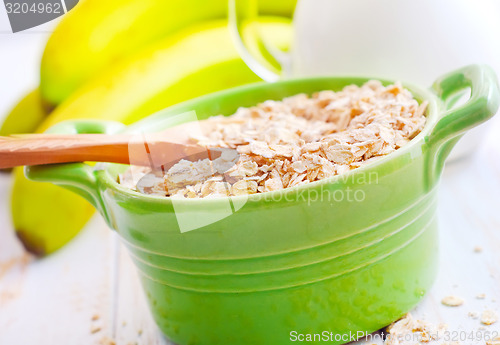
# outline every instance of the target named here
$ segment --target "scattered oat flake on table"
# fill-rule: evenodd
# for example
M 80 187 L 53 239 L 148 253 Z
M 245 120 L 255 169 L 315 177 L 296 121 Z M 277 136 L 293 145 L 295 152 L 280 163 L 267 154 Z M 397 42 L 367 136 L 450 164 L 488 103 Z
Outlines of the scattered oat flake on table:
M 475 296 L 477 297 L 475 298 L 480 299 L 485 299 L 486 295 L 483 293 L 481 293 Z
M 443 298 L 441 302 L 443 305 L 453 307 L 461 306 L 464 302 L 465 301 L 461 298 L 457 296 L 450 295 Z
M 476 312 L 470 312 L 469 311 L 468 316 L 473 319 L 477 319 L 479 316 L 480 315 Z
M 493 324 L 498 321 L 498 316 L 494 311 L 490 310 L 484 310 L 481 316 L 481 323 L 485 325 L 489 325 Z
M 101 338 L 101 339 L 99 343 L 101 345 L 116 345 L 116 342 L 112 339 L 108 337 L 105 337 Z
M 490 340 L 486 341 L 486 345 L 500 345 L 500 337 L 496 337 Z
M 97 333 L 101 331 L 101 327 L 98 327 L 95 326 L 91 327 L 91 334 L 93 334 Z
M 100 319 L 100 316 L 98 314 L 94 314 L 96 315 L 93 315 L 91 319 L 92 321 L 96 321 Z
M 447 329 L 447 326 L 443 324 L 435 325 L 425 321 L 415 319 L 408 313 L 405 317 L 395 322 L 386 328 L 387 336 L 384 345 L 398 345 L 403 343 L 406 344 L 417 344 L 433 342 L 439 340 L 439 336 Z
M 477 253 L 481 253 L 483 250 L 484 249 L 480 246 L 475 246 L 474 248 L 474 252 Z

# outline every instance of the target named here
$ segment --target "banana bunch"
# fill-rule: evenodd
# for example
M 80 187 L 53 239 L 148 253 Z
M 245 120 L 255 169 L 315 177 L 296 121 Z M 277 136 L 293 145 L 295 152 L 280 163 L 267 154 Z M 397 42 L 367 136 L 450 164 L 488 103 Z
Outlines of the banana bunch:
M 127 0 L 115 1 L 83 0 L 65 16 L 49 40 L 42 59 L 40 88 L 29 94 L 9 115 L 2 130 L 3 134 L 32 131 L 41 132 L 61 121 L 82 118 L 94 118 L 120 121 L 126 124 L 134 122 L 154 112 L 176 103 L 211 92 L 259 80 L 240 58 L 232 42 L 226 20 L 227 0 Z M 57 186 L 27 180 L 19 167 L 15 172 L 11 199 L 13 222 L 18 236 L 28 250 L 39 255 L 45 255 L 53 252 L 65 244 L 79 232 L 93 214 L 93 209 L 85 200 Z M 284 0 L 270 1 L 261 1 L 264 13 L 278 16 L 261 18 L 261 27 L 266 40 L 283 50 L 289 46 L 291 30 L 290 19 L 296 1 Z M 47 109 L 55 105 L 55 109 L 49 114 Z
M 59 104 L 75 91 L 84 83 L 113 64 L 125 57 L 133 54 L 156 42 L 185 28 L 203 21 L 226 18 L 228 0 L 105 0 L 86 0 L 80 2 L 77 8 L 67 14 L 49 39 L 42 58 L 40 87 L 43 98 L 53 104 Z M 295 0 L 259 0 L 263 15 L 273 15 L 291 17 L 295 4 Z

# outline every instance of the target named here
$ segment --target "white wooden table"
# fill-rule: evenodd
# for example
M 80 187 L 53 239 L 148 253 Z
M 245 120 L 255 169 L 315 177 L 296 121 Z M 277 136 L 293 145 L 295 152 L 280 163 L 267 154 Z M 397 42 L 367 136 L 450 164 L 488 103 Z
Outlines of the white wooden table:
M 9 176 L 0 175 L 0 345 L 88 345 L 99 344 L 105 336 L 112 339 L 119 345 L 140 344 L 168 344 L 155 325 L 148 310 L 135 270 L 128 255 L 113 232 L 108 230 L 101 218 L 95 217 L 78 237 L 57 253 L 39 261 L 25 255 L 13 233 L 8 210 Z M 440 188 L 439 214 L 441 229 L 441 252 L 440 273 L 432 290 L 413 313 L 417 317 L 433 322 L 446 322 L 451 330 L 476 330 L 481 327 L 479 320 L 468 317 L 470 311 L 480 312 L 486 308 L 500 310 L 500 117 L 491 123 L 490 135 L 485 138 L 479 150 L 471 159 L 448 166 L 443 176 Z M 0 41 L 2 49 L 17 49 L 17 54 L 6 54 L 4 50 L 0 54 L 1 77 L 0 88 L 0 114 L 4 113 L 8 106 L 28 88 L 37 84 L 38 54 L 47 35 L 40 31 L 36 36 L 28 34 L 6 35 L 0 29 Z M 451 294 L 460 296 L 466 300 L 464 306 L 452 308 L 441 305 L 441 298 Z M 500 330 L 500 322 L 488 327 L 488 330 Z M 487 297 L 481 300 L 474 297 L 483 292 Z M 481 254 L 474 251 L 476 246 L 483 247 Z

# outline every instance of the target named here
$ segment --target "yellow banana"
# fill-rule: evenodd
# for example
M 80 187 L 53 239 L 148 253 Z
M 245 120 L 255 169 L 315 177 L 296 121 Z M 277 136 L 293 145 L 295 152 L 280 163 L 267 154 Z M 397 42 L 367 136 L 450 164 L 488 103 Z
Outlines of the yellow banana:
M 53 112 L 37 131 L 42 131 L 59 121 L 81 118 L 97 118 L 121 121 L 127 123 L 133 122 L 155 111 L 184 100 L 214 91 L 259 80 L 239 57 L 234 47 L 225 20 L 203 24 L 199 27 L 190 29 L 155 45 L 86 84 Z M 27 248 L 39 254 L 48 254 L 62 246 L 82 228 L 90 217 L 90 206 L 82 199 L 59 187 L 28 181 L 18 169 L 16 173 L 12 197 L 12 208 L 15 227 Z M 291 28 L 289 20 L 279 19 L 263 19 L 263 35 L 272 43 L 279 47 L 285 48 L 289 44 Z
M 65 102 L 55 109 L 38 130 L 43 131 L 58 122 L 69 119 L 84 118 L 104 118 L 129 123 L 170 105 L 212 91 L 259 80 L 244 64 L 234 46 L 225 20 L 205 23 L 192 27 L 149 48 L 125 62 L 114 67 L 101 76 L 92 80 L 77 91 Z M 261 19 L 263 33 L 267 40 L 282 48 L 290 41 L 290 19 L 276 18 Z M 216 74 L 210 71 L 220 69 L 222 73 L 228 67 L 221 67 L 220 64 L 224 64 L 239 71 L 238 75 L 227 73 Z M 199 73 L 206 74 L 204 78 L 198 77 Z M 186 78 L 192 79 L 186 82 Z
M 228 0 L 83 0 L 63 18 L 49 39 L 42 58 L 41 69 L 41 86 L 42 97 L 52 104 L 59 104 L 75 91 L 82 84 L 100 73 L 105 72 L 108 67 L 179 30 L 202 21 L 226 18 Z M 296 0 L 260 0 L 262 13 L 291 17 Z
M 82 198 L 75 197 L 63 189 L 48 183 L 36 183 L 25 179 L 23 168 L 16 168 L 13 175 L 15 180 L 11 198 L 11 207 L 16 234 L 28 251 L 34 254 L 41 256 L 52 253 L 64 245 L 76 235 L 88 221 L 94 212 L 93 207 Z
M 39 89 L 34 89 L 22 98 L 6 117 L 0 128 L 0 136 L 4 136 L 12 134 L 25 133 L 30 133 L 35 131 L 50 112 L 48 106 L 43 104 L 40 94 Z

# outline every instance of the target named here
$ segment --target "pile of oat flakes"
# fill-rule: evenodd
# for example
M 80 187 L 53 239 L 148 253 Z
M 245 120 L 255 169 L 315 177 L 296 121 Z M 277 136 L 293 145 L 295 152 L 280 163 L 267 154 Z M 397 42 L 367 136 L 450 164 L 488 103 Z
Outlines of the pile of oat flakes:
M 154 188 L 154 194 L 192 198 L 249 194 L 279 190 L 304 184 L 347 172 L 393 152 L 406 144 L 422 130 L 426 120 L 424 114 L 427 103 L 418 104 L 412 94 L 398 83 L 384 87 L 380 82 L 373 80 L 361 86 L 351 85 L 338 92 L 328 90 L 315 93 L 310 97 L 303 93 L 277 101 L 266 101 L 254 107 L 238 109 L 236 113 L 228 117 L 216 116 L 206 120 L 213 128 L 207 135 L 190 138 L 195 142 L 208 147 L 232 148 L 213 161 L 207 159 L 194 162 L 182 160 L 168 170 L 164 180 Z

